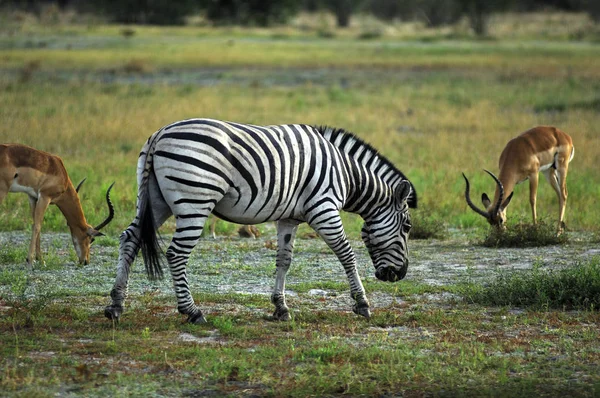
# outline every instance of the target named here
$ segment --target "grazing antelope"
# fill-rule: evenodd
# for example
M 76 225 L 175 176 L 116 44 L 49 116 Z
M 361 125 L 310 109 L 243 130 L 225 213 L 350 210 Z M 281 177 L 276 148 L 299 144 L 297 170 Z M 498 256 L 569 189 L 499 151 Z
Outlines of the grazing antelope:
M 56 204 L 65 217 L 70 230 L 75 250 L 81 264 L 88 264 L 90 257 L 90 246 L 96 236 L 103 236 L 100 230 L 108 224 L 114 217 L 114 209 L 109 196 L 112 185 L 107 189 L 106 198 L 109 210 L 109 215 L 99 226 L 93 227 L 87 223 L 78 196 L 78 191 L 85 179 L 74 188 L 60 157 L 20 144 L 0 144 L 0 204 L 8 192 L 22 192 L 28 194 L 33 221 L 32 234 L 27 260 L 28 266 L 32 267 L 35 251 L 35 260 L 42 261 L 42 256 L 40 246 L 40 236 L 44 213 L 50 204 Z
M 465 198 L 469 207 L 477 213 L 485 217 L 490 224 L 501 229 L 505 229 L 506 217 L 506 209 L 512 199 L 514 186 L 529 179 L 530 195 L 530 202 L 534 225 L 537 219 L 536 208 L 536 197 L 538 185 L 538 173 L 542 172 L 557 194 L 559 202 L 558 234 L 563 232 L 565 225 L 563 221 L 567 197 L 566 181 L 569 163 L 574 158 L 574 149 L 571 137 L 555 127 L 547 126 L 538 126 L 527 131 L 509 141 L 501 154 L 499 161 L 499 177 L 485 170 L 497 183 L 493 202 L 486 194 L 482 194 L 482 202 L 487 210 L 481 210 L 472 203 L 469 192 L 470 186 L 467 177 L 463 174 L 466 184 Z

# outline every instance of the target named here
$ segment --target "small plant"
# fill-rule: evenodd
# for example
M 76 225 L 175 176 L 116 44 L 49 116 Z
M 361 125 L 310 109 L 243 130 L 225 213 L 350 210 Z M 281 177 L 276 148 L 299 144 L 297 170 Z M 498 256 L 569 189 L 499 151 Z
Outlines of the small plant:
M 568 238 L 566 234 L 557 235 L 555 227 L 543 222 L 539 222 L 535 224 L 519 223 L 515 225 L 511 225 L 504 231 L 491 228 L 488 235 L 482 243 L 483 246 L 490 247 L 533 247 L 555 245 L 563 244 L 567 242 Z
M 362 32 L 358 35 L 358 39 L 363 40 L 372 40 L 379 39 L 384 36 L 383 35 L 383 31 L 379 29 L 370 29 Z
M 225 317 L 221 316 L 219 317 L 215 317 L 212 322 L 213 325 L 218 329 L 219 329 L 220 333 L 225 334 L 230 333 L 233 329 L 234 325 L 234 321 L 229 317 Z
M 23 297 L 24 293 L 28 286 L 28 277 L 26 271 L 18 271 L 2 270 L 0 273 L 0 285 L 9 285 L 12 293 L 18 297 Z
M 132 28 L 128 27 L 125 28 L 121 29 L 119 33 L 124 37 L 126 38 L 130 38 L 136 35 L 136 30 Z
M 532 269 L 528 271 L 505 273 L 500 274 L 490 285 L 484 287 L 478 286 L 471 286 L 463 292 L 469 301 L 487 305 L 496 305 L 529 306 L 540 309 L 549 308 L 556 308 L 561 309 L 568 308 L 592 310 L 600 308 L 600 257 L 596 257 L 586 262 L 579 263 L 572 267 L 559 270 L 546 270 L 541 263 L 536 263 Z
M 4 245 L 0 250 L 0 264 L 24 264 L 26 260 L 27 254 L 27 249 L 25 245 Z
M 410 239 L 446 239 L 448 232 L 445 223 L 439 219 L 430 216 L 428 217 L 424 217 L 420 214 L 412 217 L 412 228 L 410 234 Z
M 140 74 L 148 72 L 150 68 L 144 60 L 138 59 L 132 59 L 123 66 L 123 70 L 125 73 L 132 74 Z
M 36 72 L 40 70 L 41 66 L 41 61 L 39 60 L 31 60 L 26 63 L 20 71 L 19 82 L 24 83 L 29 82 L 33 77 Z

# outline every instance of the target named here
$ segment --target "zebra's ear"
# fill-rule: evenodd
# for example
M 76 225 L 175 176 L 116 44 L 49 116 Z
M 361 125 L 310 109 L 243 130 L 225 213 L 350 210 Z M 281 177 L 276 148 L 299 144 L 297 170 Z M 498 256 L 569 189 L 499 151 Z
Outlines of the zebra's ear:
M 407 180 L 402 180 L 396 189 L 395 194 L 396 199 L 398 203 L 406 202 L 411 193 L 412 189 L 410 182 Z

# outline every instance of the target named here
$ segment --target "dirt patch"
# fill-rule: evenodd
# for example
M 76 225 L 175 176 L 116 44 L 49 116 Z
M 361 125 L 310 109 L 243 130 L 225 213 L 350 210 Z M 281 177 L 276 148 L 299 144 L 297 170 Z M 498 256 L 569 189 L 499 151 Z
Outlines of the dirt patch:
M 599 254 L 596 243 L 582 235 L 572 235 L 568 244 L 536 248 L 502 249 L 488 248 L 474 244 L 463 234 L 454 233 L 452 238 L 444 241 L 410 241 L 410 266 L 405 280 L 434 285 L 445 285 L 463 282 L 487 282 L 500 272 L 530 269 L 535 265 L 550 268 L 567 267 Z M 274 284 L 275 252 L 269 243 L 275 236 L 266 236 L 257 239 L 223 238 L 201 240 L 192 255 L 188 269 L 188 279 L 193 293 L 240 293 L 269 295 Z M 70 260 L 72 250 L 69 234 L 43 234 L 42 250 L 54 253 L 65 264 L 40 266 L 29 273 L 25 294 L 32 296 L 51 290 L 76 295 L 86 294 L 105 295 L 108 303 L 115 276 L 118 250 L 118 246 L 94 245 L 92 252 L 92 263 L 82 267 Z M 325 289 L 315 289 L 302 293 L 295 292 L 294 287 L 299 283 L 324 282 L 345 282 L 346 278 L 339 262 L 323 241 L 316 239 L 297 239 L 293 263 L 287 277 L 289 298 L 312 301 L 326 308 L 330 306 L 350 309 L 351 301 L 347 294 Z M 130 294 L 173 294 L 170 278 L 160 281 L 149 281 L 139 258 L 132 268 L 130 279 Z M 362 242 L 357 240 L 351 242 L 356 252 L 360 277 L 365 281 L 376 281 L 370 260 Z M 29 235 L 23 232 L 0 232 L 0 247 L 28 246 Z M 390 305 L 396 298 L 378 292 L 369 298 L 374 307 Z M 6 271 L 22 270 L 28 272 L 24 262 L 2 265 Z M 5 281 L 0 287 L 0 296 L 10 295 L 15 288 Z M 449 301 L 453 297 L 423 297 L 427 301 Z

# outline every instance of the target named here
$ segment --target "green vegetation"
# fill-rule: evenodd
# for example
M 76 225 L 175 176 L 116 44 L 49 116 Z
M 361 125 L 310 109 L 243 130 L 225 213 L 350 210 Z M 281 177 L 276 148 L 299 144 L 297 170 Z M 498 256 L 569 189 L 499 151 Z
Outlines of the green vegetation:
M 70 395 L 101 396 L 244 396 L 425 396 L 599 396 L 599 258 L 588 256 L 600 233 L 597 127 L 600 123 L 600 52 L 597 27 L 578 14 L 492 16 L 488 40 L 475 40 L 462 24 L 430 30 L 416 23 L 383 25 L 368 19 L 341 31 L 315 20 L 271 29 L 227 27 L 221 28 L 34 24 L 26 18 L 0 21 L 0 134 L 3 142 L 21 142 L 62 156 L 73 181 L 88 177 L 80 195 L 87 219 L 92 225 L 106 216 L 104 194 L 112 181 L 116 217 L 94 245 L 90 266 L 77 267 L 64 219 L 54 206 L 45 215 L 42 245 L 46 262 L 31 271 L 24 269 L 31 219 L 26 195 L 10 194 L 0 206 L 0 231 L 21 231 L 0 244 L 0 395 L 12 397 Z M 191 256 L 189 279 L 197 300 L 207 312 L 207 325 L 189 326 L 176 313 L 170 280 L 148 282 L 138 261 L 133 268 L 127 308 L 118 326 L 102 315 L 114 279 L 119 235 L 135 215 L 137 153 L 149 135 L 167 123 L 190 117 L 207 117 L 261 124 L 290 123 L 326 124 L 351 130 L 378 149 L 410 178 L 419 192 L 419 209 L 414 211 L 409 276 L 397 285 L 377 281 L 360 240 L 361 219 L 345 213 L 343 221 L 359 259 L 359 271 L 374 309 L 370 321 L 351 314 L 348 287 L 336 258 L 306 226 L 301 226 L 287 286 L 293 321 L 286 323 L 271 322 L 269 294 L 273 281 L 275 234 L 272 223 L 261 225 L 261 239 L 238 240 L 235 225 L 217 222 L 217 241 L 208 236 Z M 466 207 L 462 171 L 469 176 L 474 197 L 495 187 L 482 169 L 495 170 L 501 149 L 510 138 L 536 124 L 553 124 L 572 135 L 577 152 L 569 170 L 568 232 L 557 240 L 561 267 L 544 262 L 549 248 L 530 249 L 553 240 L 558 205 L 553 189 L 541 181 L 537 213 L 548 221 L 537 228 L 519 222 L 530 217 L 527 185 L 518 186 L 508 212 L 509 234 L 487 238 L 492 248 L 472 244 L 489 233 L 486 221 Z M 167 236 L 174 228 L 170 219 L 161 231 Z
M 135 169 L 138 152 L 147 137 L 163 125 L 187 117 L 209 117 L 261 124 L 297 122 L 334 125 L 354 132 L 388 156 L 414 183 L 419 192 L 421 221 L 430 220 L 450 228 L 485 228 L 485 223 L 464 204 L 461 171 L 471 178 L 473 192 L 491 191 L 493 186 L 481 169 L 495 170 L 500 150 L 510 138 L 536 124 L 555 124 L 573 136 L 576 150 L 568 181 L 570 195 L 566 220 L 571 230 L 597 230 L 600 220 L 594 201 L 598 194 L 596 158 L 600 152 L 595 133 L 599 120 L 598 105 L 600 49 L 589 42 L 489 41 L 399 40 L 388 37 L 365 41 L 346 36 L 324 40 L 294 32 L 285 38 L 274 38 L 262 30 L 138 27 L 134 38 L 121 37 L 118 26 L 53 28 L 32 26 L 25 35 L 1 36 L 0 112 L 3 122 L 0 131 L 4 141 L 26 143 L 62 156 L 73 180 L 89 177 L 82 191 L 84 209 L 91 224 L 105 217 L 104 193 L 111 181 L 117 181 L 113 193 L 118 216 L 106 231 L 117 235 L 132 218 L 136 188 Z M 0 228 L 5 230 L 26 229 L 30 224 L 26 198 L 10 194 L 2 205 Z M 538 213 L 553 218 L 557 216 L 555 193 L 542 180 L 538 200 Z M 527 186 L 518 186 L 509 211 L 509 221 L 528 213 Z M 63 218 L 54 207 L 46 216 L 44 230 L 65 231 Z M 349 234 L 357 237 L 361 222 L 349 221 Z M 231 229 L 218 222 L 217 233 L 232 233 Z
M 487 236 L 482 244 L 487 247 L 534 247 L 563 244 L 568 242 L 568 234 L 557 235 L 557 228 L 555 224 L 549 224 L 545 222 L 538 222 L 537 224 L 525 223 L 519 223 L 513 224 L 505 230 L 499 230 L 495 228 L 490 228 Z
M 162 296 L 133 297 L 142 303 L 129 310 L 119 325 L 112 326 L 102 315 L 99 306 L 105 297 L 91 296 L 77 297 L 77 305 L 65 305 L 69 297 L 2 301 L 3 315 L 0 319 L 0 364 L 3 370 L 0 385 L 4 396 L 51 396 L 62 391 L 100 397 L 126 393 L 133 396 L 202 395 L 210 394 L 238 396 L 250 393 L 260 396 L 302 396 L 373 395 L 399 394 L 418 397 L 424 391 L 431 395 L 474 396 L 525 394 L 529 396 L 588 396 L 600 383 L 597 372 L 598 312 L 527 311 L 517 312 L 456 302 L 450 307 L 434 306 L 421 296 L 402 295 L 409 304 L 394 303 L 378 309 L 369 322 L 347 311 L 314 309 L 315 302 L 293 299 L 295 318 L 289 323 L 272 322 L 265 316 L 259 316 L 246 295 L 220 294 L 197 296 L 205 307 L 214 308 L 207 324 L 200 326 L 185 325 L 171 307 L 171 302 Z M 261 299 L 259 312 L 265 312 L 266 299 Z
M 596 310 L 600 307 L 600 258 L 597 257 L 589 261 L 572 265 L 566 268 L 558 270 L 547 269 L 540 263 L 534 264 L 533 268 L 529 271 L 505 273 L 501 274 L 487 286 L 478 288 L 468 294 L 470 300 L 486 305 L 532 307 L 539 309 L 555 308 L 560 309 L 573 309 Z

